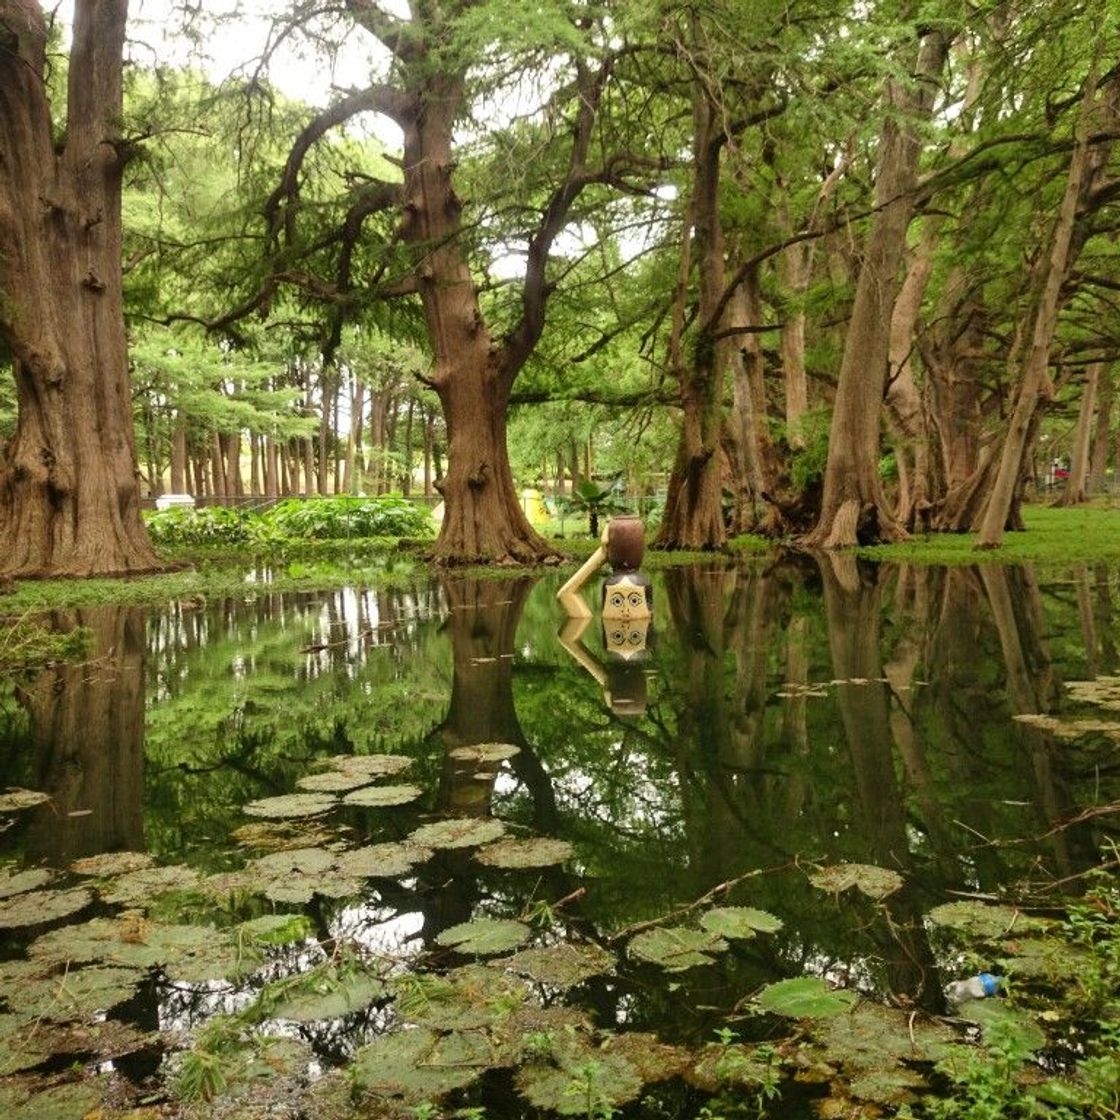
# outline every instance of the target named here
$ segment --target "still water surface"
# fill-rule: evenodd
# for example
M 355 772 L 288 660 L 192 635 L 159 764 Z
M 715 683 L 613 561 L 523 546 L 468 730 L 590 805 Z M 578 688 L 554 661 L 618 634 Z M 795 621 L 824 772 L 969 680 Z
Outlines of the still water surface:
M 924 916 L 946 901 L 1074 884 L 1115 830 L 1115 817 L 1092 810 L 1118 801 L 1115 741 L 1105 729 L 1064 734 L 1075 715 L 1102 715 L 1071 701 L 1067 683 L 1116 673 L 1110 573 L 1101 567 L 1041 579 L 1029 570 L 878 568 L 839 558 L 816 565 L 677 567 L 654 575 L 655 622 L 648 633 L 566 625 L 554 601 L 555 578 L 467 579 L 452 575 L 410 589 L 273 595 L 254 589 L 238 600 L 82 610 L 66 618 L 93 631 L 92 660 L 0 685 L 0 786 L 46 791 L 51 802 L 0 820 L 0 863 L 60 869 L 100 852 L 151 852 L 158 865 L 185 865 L 184 877 L 148 917 L 221 926 L 275 911 L 307 914 L 310 935 L 247 979 L 221 983 L 151 981 L 127 1004 L 127 1018 L 145 1030 L 193 1029 L 216 1013 L 241 1009 L 268 979 L 313 967 L 347 941 L 400 969 L 463 963 L 436 940 L 450 928 L 481 916 L 528 921 L 537 946 L 567 940 L 621 951 L 614 973 L 577 984 L 566 998 L 601 1027 L 698 1047 L 729 1021 L 744 1040 L 773 1035 L 770 1021 L 743 1013 L 762 985 L 808 973 L 887 1005 L 944 1013 L 943 987 L 963 966 Z M 407 755 L 408 769 L 384 782 L 416 785 L 420 796 L 400 806 L 346 807 L 290 822 L 289 847 L 339 849 L 402 841 L 438 818 L 497 818 L 511 837 L 554 837 L 573 846 L 562 864 L 515 870 L 483 866 L 468 847 L 441 851 L 408 872 L 335 888 L 322 868 L 309 900 L 260 895 L 228 876 L 280 841 L 253 833 L 246 803 L 294 792 L 322 758 L 355 754 Z M 671 973 L 621 952 L 634 929 L 678 910 L 687 923 L 698 903 L 755 907 L 780 920 L 782 929 L 735 942 L 707 966 Z M 409 1016 L 378 1000 L 359 1014 L 283 1029 L 310 1048 L 310 1069 L 328 1069 Z M 809 880 L 815 868 L 847 861 L 896 871 L 903 886 L 882 899 L 822 890 Z M 17 962 L 42 927 L 7 932 L 0 953 Z M 520 748 L 509 759 L 463 758 L 462 747 L 498 742 Z M 161 1053 L 133 1067 L 117 1063 L 137 1084 L 160 1074 Z M 119 912 L 102 897 L 73 921 Z M 696 1111 L 678 1095 L 675 1115 Z

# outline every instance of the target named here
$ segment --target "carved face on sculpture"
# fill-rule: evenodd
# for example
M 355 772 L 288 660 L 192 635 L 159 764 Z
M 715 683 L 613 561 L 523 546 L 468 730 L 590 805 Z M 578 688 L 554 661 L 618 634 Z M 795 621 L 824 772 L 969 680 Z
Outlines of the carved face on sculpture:
M 638 661 L 643 659 L 647 651 L 647 639 L 651 619 L 647 609 L 646 616 L 639 618 L 609 618 L 604 611 L 603 624 L 606 650 L 608 655 L 626 661 Z
M 604 590 L 602 615 L 609 634 L 612 620 L 619 620 L 625 622 L 644 619 L 648 622 L 651 616 L 651 609 L 648 583 L 643 582 L 644 577 L 636 577 L 632 573 L 611 578 Z

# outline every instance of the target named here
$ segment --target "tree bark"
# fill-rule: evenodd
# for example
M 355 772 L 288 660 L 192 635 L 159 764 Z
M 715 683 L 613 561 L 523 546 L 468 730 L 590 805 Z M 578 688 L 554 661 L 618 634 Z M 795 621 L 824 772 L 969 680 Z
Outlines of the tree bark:
M 1090 494 L 1099 494 L 1104 491 L 1106 483 L 1106 475 L 1109 459 L 1109 436 L 1114 395 L 1114 383 L 1111 365 L 1102 364 L 1099 379 L 1099 405 L 1096 416 L 1095 432 L 1093 438 L 1087 487 Z
M 1082 390 L 1071 458 L 1070 472 L 1064 490 L 1055 502 L 1055 506 L 1066 507 L 1084 503 L 1087 499 L 1087 487 L 1090 463 L 1090 443 L 1102 367 L 1102 363 L 1093 363 L 1086 369 L 1086 381 Z
M 1054 388 L 1049 373 L 1050 351 L 1063 299 L 1063 286 L 1073 259 L 1074 232 L 1083 185 L 1092 164 L 1088 130 L 1093 117 L 1097 90 L 1095 77 L 1091 75 L 1086 84 L 1062 201 L 1052 229 L 1047 252 L 1040 257 L 1035 283 L 1036 294 L 1027 328 L 1025 352 L 1012 351 L 1011 370 L 1020 369 L 1016 382 L 1014 406 L 1003 440 L 998 468 L 984 507 L 975 524 L 978 550 L 1000 548 L 1022 473 L 1030 436 L 1040 404 L 1050 401 Z
M 121 180 L 128 149 L 120 133 L 123 48 L 127 0 L 77 0 L 69 65 L 65 141 L 58 148 L 45 83 L 48 28 L 39 4 L 29 0 L 0 0 L 0 293 L 0 337 L 12 353 L 19 413 L 16 431 L 0 458 L 0 574 L 24 576 L 130 575 L 162 568 L 141 520 L 123 314 L 121 255 Z
M 922 147 L 920 124 L 931 116 L 938 78 L 948 52 L 949 40 L 944 30 L 929 30 L 919 42 L 913 76 L 907 84 L 888 78 L 885 92 L 886 116 L 880 132 L 875 187 L 875 213 L 867 239 L 840 368 L 829 443 L 820 519 L 803 543 L 811 547 L 833 548 L 903 539 L 906 535 L 887 504 L 879 475 L 880 425 L 889 356 L 891 319 L 899 286 L 908 228 L 913 213 L 918 164 Z
M 716 341 L 724 316 L 710 322 L 725 289 L 724 243 L 719 214 L 719 188 L 721 157 L 724 140 L 722 116 L 705 81 L 698 77 L 692 82 L 693 156 L 693 183 L 690 203 L 691 251 L 684 251 L 675 302 L 671 359 L 678 378 L 681 421 L 676 452 L 667 490 L 666 506 L 654 547 L 669 549 L 717 550 L 727 541 L 722 506 L 720 447 L 723 431 L 722 396 L 723 376 L 728 356 L 726 341 Z M 687 361 L 681 352 L 681 335 L 688 276 L 693 258 L 696 263 L 700 328 Z

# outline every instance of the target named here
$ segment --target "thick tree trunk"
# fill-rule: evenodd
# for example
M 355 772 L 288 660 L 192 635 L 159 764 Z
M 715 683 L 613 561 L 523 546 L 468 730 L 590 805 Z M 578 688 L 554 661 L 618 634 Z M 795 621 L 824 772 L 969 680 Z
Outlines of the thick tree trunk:
M 517 498 L 506 446 L 506 420 L 510 390 L 527 350 L 493 346 L 483 320 L 477 294 L 459 238 L 462 205 L 452 186 L 452 130 L 463 96 L 461 84 L 454 76 L 429 78 L 422 101 L 404 124 L 404 239 L 423 258 L 416 275 L 435 359 L 431 380 L 441 401 L 448 430 L 448 473 L 436 484 L 445 500 L 445 513 L 432 558 L 450 564 L 489 562 L 526 563 L 550 557 L 552 550 L 530 525 Z
M 932 113 L 937 81 L 950 45 L 946 32 L 931 29 L 920 42 L 913 76 L 907 84 L 889 78 L 886 91 L 887 114 L 880 132 L 875 191 L 876 212 L 869 231 L 842 358 L 833 415 L 820 519 L 804 543 L 811 547 L 835 548 L 870 542 L 899 540 L 906 536 L 887 504 L 879 475 L 880 423 L 889 356 L 891 319 L 898 291 L 922 143 L 920 125 Z
M 728 353 L 727 342 L 715 338 L 723 321 L 710 322 L 725 288 L 724 242 L 719 214 L 719 184 L 724 121 L 705 84 L 697 79 L 693 84 L 693 184 L 690 208 L 692 248 L 684 251 L 675 302 L 671 354 L 678 378 L 682 416 L 676 453 L 667 491 L 666 506 L 654 547 L 669 549 L 716 550 L 727 541 L 722 506 L 722 472 L 719 452 L 723 433 L 722 391 Z M 696 262 L 699 288 L 698 315 L 701 325 L 687 363 L 681 352 L 681 334 L 688 273 L 692 259 Z M 749 403 L 749 388 L 743 384 L 745 406 Z
M 16 432 L 0 458 L 0 574 L 27 576 L 129 575 L 161 568 L 141 520 L 122 304 L 121 269 L 121 179 L 126 150 L 120 134 L 125 0 L 80 0 L 76 5 L 68 78 L 65 141 L 59 150 L 45 90 L 47 27 L 40 5 L 30 0 L 0 0 L 0 293 L 0 336 L 12 353 L 19 415 Z

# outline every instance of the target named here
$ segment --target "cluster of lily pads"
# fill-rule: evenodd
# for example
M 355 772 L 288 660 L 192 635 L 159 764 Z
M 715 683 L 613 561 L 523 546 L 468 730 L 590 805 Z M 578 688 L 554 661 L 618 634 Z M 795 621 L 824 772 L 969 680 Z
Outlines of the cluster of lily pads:
M 741 1016 L 773 1016 L 775 1043 L 748 1043 L 731 1034 L 701 1045 L 672 1045 L 639 1030 L 617 1033 L 598 1026 L 565 995 L 597 977 L 610 984 L 628 970 L 659 969 L 671 976 L 712 965 L 744 943 L 782 933 L 781 917 L 749 905 L 694 906 L 680 918 L 648 922 L 597 941 L 566 938 L 553 921 L 485 914 L 441 930 L 425 955 L 403 961 L 320 935 L 304 912 L 279 911 L 216 926 L 158 920 L 155 905 L 163 897 L 197 897 L 244 917 L 246 899 L 299 908 L 315 899 L 363 899 L 374 881 L 414 876 L 440 850 L 469 850 L 480 867 L 510 870 L 548 867 L 572 858 L 572 846 L 557 838 L 508 836 L 503 822 L 487 817 L 438 818 L 421 823 L 400 841 L 352 846 L 321 820 L 336 809 L 393 807 L 420 799 L 419 786 L 389 783 L 409 767 L 406 756 L 337 756 L 297 782 L 297 792 L 251 802 L 235 839 L 259 853 L 236 869 L 207 875 L 187 866 L 158 866 L 147 853 L 117 852 L 75 861 L 66 869 L 0 867 L 0 929 L 24 934 L 23 956 L 0 963 L 0 1104 L 14 1120 L 77 1120 L 105 1101 L 106 1077 L 34 1074 L 73 1054 L 90 1070 L 146 1049 L 175 1051 L 165 1065 L 187 1113 L 204 1117 L 414 1115 L 415 1106 L 460 1093 L 493 1071 L 504 1070 L 528 1106 L 562 1115 L 605 1115 L 638 1099 L 656 1083 L 678 1078 L 703 1093 L 757 1093 L 778 1075 L 825 1086 L 818 1104 L 822 1116 L 870 1117 L 918 1100 L 934 1067 L 957 1061 L 966 1044 L 959 1023 L 884 1006 L 816 975 L 795 976 L 763 986 L 735 1004 Z M 1071 954 L 1051 920 L 976 899 L 937 906 L 927 917 L 949 956 L 963 944 L 980 947 L 1009 975 L 1025 983 L 1052 982 L 1070 968 Z M 179 1044 L 111 1015 L 156 983 L 162 992 L 214 991 L 218 984 L 238 997 Z M 811 885 L 835 897 L 854 890 L 878 907 L 904 884 L 897 872 L 863 863 L 809 867 Z M 1006 1000 L 984 1000 L 955 1010 L 983 1033 L 1014 1030 L 1027 1053 L 1048 1043 L 1040 1023 Z M 317 1059 L 307 1030 L 337 1021 L 357 1025 L 343 1066 L 309 1078 Z M 518 749 L 501 743 L 459 749 L 456 761 L 469 766 L 497 765 Z M 47 795 L 11 790 L 0 796 L 0 812 L 13 813 L 40 805 Z

